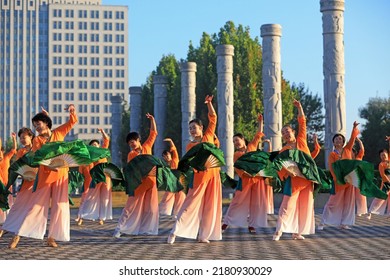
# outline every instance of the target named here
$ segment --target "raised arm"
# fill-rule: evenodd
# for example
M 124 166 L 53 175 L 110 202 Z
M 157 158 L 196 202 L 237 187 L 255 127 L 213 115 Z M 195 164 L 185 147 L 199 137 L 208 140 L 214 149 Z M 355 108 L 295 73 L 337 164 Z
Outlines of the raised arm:
M 16 151 L 17 147 L 17 140 L 16 133 L 12 132 L 11 135 L 12 140 L 13 144 L 13 149 L 15 149 Z
M 314 149 L 311 153 L 311 156 L 313 159 L 317 157 L 320 152 L 321 148 L 321 147 L 318 142 L 318 138 L 317 134 L 314 134 L 313 137 Z
M 109 143 L 110 139 L 106 132 L 102 129 L 100 128 L 99 127 L 98 132 L 102 134 L 103 142 L 102 146 L 103 148 L 107 148 L 109 147 Z
M 212 115 L 216 115 L 215 109 L 214 108 L 212 104 L 213 96 L 214 95 L 207 95 L 205 99 L 205 102 L 203 103 L 207 104 L 208 110 L 208 114 Z
M 152 115 L 148 113 L 147 112 L 146 116 L 150 121 L 150 129 L 151 131 L 155 131 L 157 134 L 157 128 L 155 120 L 153 115 Z

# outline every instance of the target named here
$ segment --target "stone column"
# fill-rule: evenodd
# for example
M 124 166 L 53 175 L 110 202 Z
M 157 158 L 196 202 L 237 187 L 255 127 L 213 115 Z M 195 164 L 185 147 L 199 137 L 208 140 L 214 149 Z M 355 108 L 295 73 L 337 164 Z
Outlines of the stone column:
M 281 136 L 282 122 L 282 110 L 281 87 L 281 68 L 280 41 L 282 33 L 280 24 L 266 24 L 261 26 L 262 48 L 263 61 L 262 76 L 263 84 L 264 126 L 264 131 L 265 137 L 271 140 L 273 150 L 276 151 L 282 149 L 282 140 Z
M 233 66 L 234 46 L 230 45 L 220 45 L 216 47 L 218 80 L 217 85 L 217 100 L 218 106 L 217 135 L 220 141 L 221 147 L 225 155 L 226 165 L 224 169 L 229 176 L 234 177 L 233 157 L 234 153 L 233 136 L 234 132 L 233 91 Z
M 329 153 L 331 152 L 333 147 L 332 138 L 337 133 L 345 135 L 346 131 L 346 113 L 344 77 L 345 73 L 344 54 L 344 44 L 343 40 L 344 28 L 344 0 L 321 0 L 320 5 L 322 14 L 323 40 L 323 63 L 325 114 L 325 155 L 326 167 Z
M 119 145 L 119 137 L 121 132 L 122 124 L 122 107 L 123 99 L 121 95 L 115 95 L 110 98 L 112 105 L 112 126 L 110 139 L 111 145 L 111 159 L 112 163 L 113 163 L 119 167 L 123 166 L 122 165 L 121 161 L 121 157 Z
M 166 111 L 167 103 L 167 88 L 168 80 L 166 76 L 158 75 L 154 76 L 153 75 L 154 93 L 154 115 L 156 123 L 158 134 L 154 146 L 154 155 L 162 159 L 162 153 L 165 147 L 163 140 L 166 136 L 165 133 L 166 121 L 167 109 Z
M 181 100 L 182 122 L 181 126 L 182 130 L 182 155 L 186 154 L 186 147 L 190 140 L 189 127 L 189 123 L 192 119 L 196 118 L 196 95 L 195 91 L 196 85 L 196 74 L 197 66 L 195 62 L 186 62 L 181 64 L 180 68 L 181 74 Z
M 130 129 L 131 132 L 140 132 L 141 122 L 142 108 L 141 110 L 142 100 L 142 88 L 138 86 L 136 87 L 130 87 L 129 91 L 130 95 Z

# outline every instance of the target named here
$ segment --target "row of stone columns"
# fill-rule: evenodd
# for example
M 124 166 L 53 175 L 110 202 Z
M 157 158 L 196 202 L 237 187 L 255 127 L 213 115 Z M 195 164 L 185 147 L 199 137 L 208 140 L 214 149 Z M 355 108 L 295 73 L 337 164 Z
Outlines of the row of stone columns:
M 323 25 L 323 44 L 324 100 L 326 112 L 325 141 L 326 156 L 332 149 L 331 137 L 336 133 L 345 134 L 345 104 L 344 71 L 343 22 L 344 0 L 320 0 Z M 271 139 L 273 150 L 280 150 L 282 146 L 281 132 L 282 124 L 281 65 L 281 51 L 280 42 L 282 33 L 280 24 L 266 24 L 261 26 L 263 61 L 262 75 L 264 94 L 264 134 Z M 230 176 L 234 176 L 233 159 L 234 148 L 232 140 L 234 123 L 233 104 L 233 65 L 234 47 L 230 45 L 221 45 L 216 47 L 218 82 L 217 88 L 218 116 L 218 125 L 217 134 L 226 158 L 226 171 Z M 186 153 L 185 148 L 189 140 L 188 124 L 195 116 L 196 62 L 185 62 L 181 66 L 182 154 Z M 163 76 L 155 76 L 153 80 L 154 86 L 154 113 L 159 134 L 154 147 L 154 153 L 159 157 L 164 149 L 163 139 L 166 123 L 167 78 Z M 130 131 L 139 131 L 141 112 L 141 87 L 130 87 Z

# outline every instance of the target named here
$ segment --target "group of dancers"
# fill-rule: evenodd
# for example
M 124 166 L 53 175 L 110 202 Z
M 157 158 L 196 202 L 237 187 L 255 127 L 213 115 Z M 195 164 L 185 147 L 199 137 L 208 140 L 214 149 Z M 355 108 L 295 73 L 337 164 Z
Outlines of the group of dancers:
M 316 186 L 321 185 L 321 170 L 313 163 L 321 148 L 315 137 L 315 148 L 311 153 L 307 143 L 306 118 L 300 101 L 294 100 L 293 105 L 297 108 L 298 132 L 286 124 L 281 131 L 284 145 L 271 160 L 271 141 L 264 139 L 262 114 L 257 115 L 258 129 L 252 141 L 248 142 L 242 133 L 236 133 L 232 139 L 235 148 L 234 159 L 235 172 L 238 178 L 233 198 L 223 218 L 222 203 L 222 183 L 221 168 L 223 161 L 215 133 L 217 121 L 217 115 L 212 104 L 213 96 L 206 95 L 205 101 L 208 111 L 208 125 L 205 129 L 200 119 L 190 120 L 189 132 L 192 139 L 186 148 L 187 153 L 180 161 L 174 142 L 169 138 L 164 139 L 170 147 L 161 154 L 166 167 L 172 171 L 190 169 L 185 190 L 178 188 L 167 189 L 162 198 L 158 198 L 159 173 L 155 168 L 147 169 L 131 190 L 127 191 L 128 197 L 113 234 L 116 239 L 124 235 L 158 235 L 160 215 L 172 215 L 174 219 L 173 227 L 167 238 L 167 243 L 174 244 L 177 237 L 194 239 L 202 243 L 221 240 L 229 227 L 247 227 L 250 234 L 256 234 L 256 229 L 268 226 L 268 215 L 274 212 L 272 179 L 283 183 L 283 197 L 278 213 L 276 228 L 272 240 L 279 241 L 283 233 L 290 233 L 293 240 L 304 240 L 306 235 L 314 234 L 316 230 L 322 230 L 327 226 L 337 226 L 341 229 L 349 229 L 355 224 L 355 216 L 365 214 L 368 220 L 372 214 L 388 214 L 390 209 L 387 184 L 390 184 L 390 167 L 387 150 L 381 150 L 379 170 L 382 181 L 380 188 L 372 193 L 368 182 L 363 189 L 352 181 L 340 179 L 340 167 L 335 162 L 345 160 L 363 162 L 364 147 L 358 136 L 358 123 L 354 122 L 351 136 L 347 143 L 344 135 L 336 134 L 333 138 L 334 149 L 329 156 L 329 170 L 331 175 L 330 196 L 323 210 L 321 222 L 316 228 L 314 210 Z M 8 195 L 9 209 L 0 210 L 0 238 L 6 231 L 14 234 L 9 243 L 9 248 L 16 248 L 21 237 L 44 239 L 50 210 L 50 221 L 47 236 L 47 246 L 58 247 L 57 241 L 70 241 L 70 221 L 68 167 L 51 167 L 40 163 L 35 180 L 24 180 L 15 199 Z M 69 120 L 53 130 L 49 113 L 43 110 L 31 119 L 37 135 L 29 128 L 21 128 L 18 133 L 22 148 L 17 150 L 16 134 L 12 132 L 13 148 L 6 154 L 0 153 L 0 181 L 6 187 L 8 182 L 8 171 L 14 154 L 17 159 L 30 152 L 35 152 L 49 142 L 63 141 L 67 134 L 78 121 L 74 105 L 68 105 Z M 112 218 L 112 182 L 109 176 L 91 188 L 91 170 L 99 164 L 107 162 L 107 156 L 88 164 L 80 164 L 79 171 L 84 177 L 83 190 L 76 222 L 81 226 L 84 220 L 97 220 L 100 225 Z M 154 115 L 145 114 L 150 121 L 149 137 L 142 142 L 139 132 L 130 132 L 125 139 L 130 148 L 127 159 L 128 164 L 138 164 L 141 157 L 152 156 L 152 149 L 158 133 Z M 109 136 L 100 128 L 102 144 L 95 138 L 88 145 L 108 149 L 110 141 Z M 205 158 L 210 159 L 209 154 L 219 158 L 219 164 L 205 165 Z M 368 210 L 366 196 L 373 193 L 376 197 Z M 259 142 L 268 142 L 268 151 L 259 151 Z M 353 153 L 355 141 L 359 143 L 359 154 Z M 202 167 L 195 166 L 195 160 L 202 161 Z M 271 161 L 275 163 L 276 168 L 268 169 Z

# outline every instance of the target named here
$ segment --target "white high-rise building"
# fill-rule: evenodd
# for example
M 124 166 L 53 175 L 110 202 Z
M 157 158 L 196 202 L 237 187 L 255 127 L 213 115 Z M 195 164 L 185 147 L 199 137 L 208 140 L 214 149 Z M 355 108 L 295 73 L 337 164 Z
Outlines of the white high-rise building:
M 11 132 L 16 132 L 23 126 L 32 127 L 31 119 L 42 107 L 48 111 L 52 119 L 54 128 L 67 121 L 68 113 L 64 109 L 70 104 L 75 104 L 79 122 L 70 133 L 68 139 L 93 139 L 98 137 L 96 129 L 101 128 L 108 132 L 111 130 L 111 104 L 110 97 L 113 95 L 128 96 L 128 6 L 101 5 L 101 0 L 0 0 L 0 136 L 4 141 L 9 138 Z

